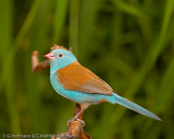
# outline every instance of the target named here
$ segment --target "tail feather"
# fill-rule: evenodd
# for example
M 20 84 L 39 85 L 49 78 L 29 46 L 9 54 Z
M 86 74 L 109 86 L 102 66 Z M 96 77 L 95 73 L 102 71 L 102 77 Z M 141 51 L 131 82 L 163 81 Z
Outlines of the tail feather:
M 162 121 L 160 118 L 151 112 L 136 104 L 118 95 L 114 93 L 113 94 L 116 101 L 116 103 L 117 103 L 130 109 L 134 111 L 143 115 L 148 116 L 157 120 Z

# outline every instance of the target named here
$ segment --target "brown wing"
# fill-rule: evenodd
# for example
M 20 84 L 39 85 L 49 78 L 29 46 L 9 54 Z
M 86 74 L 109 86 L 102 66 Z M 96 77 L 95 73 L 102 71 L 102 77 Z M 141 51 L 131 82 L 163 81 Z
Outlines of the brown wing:
M 65 67 L 60 69 L 56 72 L 58 77 L 59 82 L 68 90 L 84 92 L 89 93 L 97 93 L 109 95 L 112 95 L 113 89 L 105 82 L 97 76 L 92 72 L 86 68 L 82 66 L 77 62 L 75 62 Z

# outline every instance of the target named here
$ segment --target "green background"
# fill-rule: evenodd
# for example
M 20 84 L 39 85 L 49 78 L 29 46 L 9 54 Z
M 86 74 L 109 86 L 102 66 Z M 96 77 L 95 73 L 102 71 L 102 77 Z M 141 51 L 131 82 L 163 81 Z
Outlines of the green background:
M 52 87 L 49 80 L 49 69 L 44 69 L 33 74 L 31 71 L 31 52 L 38 49 L 40 61 L 46 60 L 43 56 L 50 51 L 50 47 L 54 44 L 62 45 L 67 48 L 72 47 L 73 52 L 81 64 L 91 70 L 104 80 L 120 95 L 146 108 L 162 118 L 163 122 L 160 122 L 136 113 L 121 106 L 105 103 L 89 107 L 85 112 L 83 119 L 87 125 L 83 128 L 95 139 L 113 138 L 120 139 L 174 139 L 174 72 L 174 0 L 0 0 L 0 134 L 36 134 L 53 134 L 65 132 L 68 129 L 66 125 L 67 120 L 73 116 L 73 112 L 75 107 L 74 103 L 62 97 L 55 92 Z

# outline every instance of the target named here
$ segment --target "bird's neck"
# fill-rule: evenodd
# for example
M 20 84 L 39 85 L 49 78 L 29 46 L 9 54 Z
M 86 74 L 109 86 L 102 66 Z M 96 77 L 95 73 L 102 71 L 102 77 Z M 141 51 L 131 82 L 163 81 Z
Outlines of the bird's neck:
M 73 63 L 79 64 L 79 62 L 77 61 L 73 61 L 75 62 L 67 63 L 69 62 L 64 62 L 63 64 L 59 62 L 55 63 L 57 64 L 53 63 L 49 63 L 51 64 L 50 67 L 50 74 L 54 74 L 56 72 L 60 69 L 65 67 Z M 65 63 L 66 63 L 66 64 L 65 65 Z

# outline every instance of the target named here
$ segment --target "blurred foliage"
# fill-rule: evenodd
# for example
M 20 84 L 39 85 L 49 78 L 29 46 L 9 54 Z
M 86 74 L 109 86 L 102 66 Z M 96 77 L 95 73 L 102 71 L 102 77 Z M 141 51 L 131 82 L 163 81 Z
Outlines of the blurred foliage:
M 74 53 L 81 64 L 91 70 L 107 82 L 119 94 L 146 108 L 156 114 L 163 119 L 163 122 L 159 122 L 131 111 L 121 106 L 105 103 L 89 107 L 84 114 L 84 119 L 86 123 L 85 130 L 96 139 L 112 138 L 121 139 L 174 139 L 174 113 L 173 109 L 174 101 L 174 6 L 174 0 L 88 0 L 1 0 L 0 3 L 0 62 L 1 66 L 0 71 L 0 133 L 13 134 L 56 134 L 67 130 L 66 122 L 72 115 L 76 104 L 60 96 L 53 90 L 49 80 L 49 69 L 45 69 L 33 74 L 31 72 L 31 54 L 33 50 L 38 50 L 40 54 L 40 61 L 46 60 L 42 56 L 50 51 L 50 47 L 54 44 L 62 45 L 66 47 L 72 47 Z

